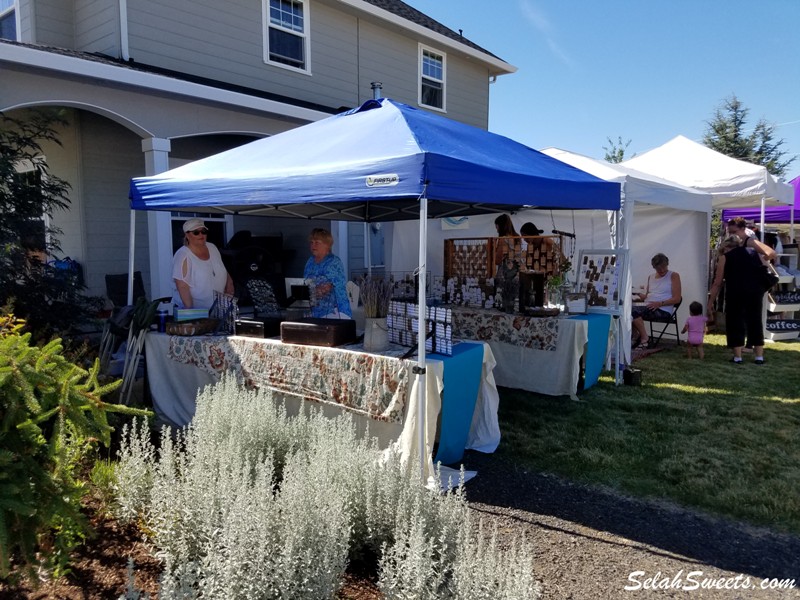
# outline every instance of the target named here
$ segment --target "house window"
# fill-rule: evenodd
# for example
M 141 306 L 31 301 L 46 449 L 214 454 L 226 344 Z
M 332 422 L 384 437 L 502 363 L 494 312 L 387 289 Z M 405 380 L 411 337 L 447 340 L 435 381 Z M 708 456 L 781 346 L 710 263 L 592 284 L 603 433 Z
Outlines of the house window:
M 307 51 L 308 40 L 307 29 L 308 17 L 307 0 L 262 0 L 266 16 L 265 23 L 265 62 L 274 63 L 302 70 L 308 70 Z
M 420 105 L 445 111 L 445 55 L 420 46 L 420 88 L 419 101 Z
M 26 207 L 23 211 L 24 217 L 15 220 L 12 216 L 16 211 L 14 206 L 10 207 L 9 213 L 10 221 L 14 223 L 14 230 L 18 233 L 21 246 L 31 255 L 36 255 L 41 261 L 45 263 L 49 239 L 48 226 L 49 219 L 45 211 L 42 196 L 42 173 L 33 167 L 30 161 L 25 160 L 17 165 L 9 183 L 9 191 L 11 191 L 17 205 Z M 39 216 L 31 216 L 38 211 Z
M 17 41 L 16 0 L 0 0 L 0 39 L 4 39 Z

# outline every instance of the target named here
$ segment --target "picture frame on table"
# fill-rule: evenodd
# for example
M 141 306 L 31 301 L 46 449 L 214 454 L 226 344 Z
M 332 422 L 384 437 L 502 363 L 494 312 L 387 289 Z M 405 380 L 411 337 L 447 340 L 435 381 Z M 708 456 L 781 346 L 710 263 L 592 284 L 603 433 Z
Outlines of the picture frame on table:
M 621 303 L 620 290 L 626 285 L 628 264 L 628 251 L 624 249 L 589 249 L 580 251 L 577 267 L 577 275 L 576 290 L 587 295 L 588 312 L 594 312 L 619 314 Z

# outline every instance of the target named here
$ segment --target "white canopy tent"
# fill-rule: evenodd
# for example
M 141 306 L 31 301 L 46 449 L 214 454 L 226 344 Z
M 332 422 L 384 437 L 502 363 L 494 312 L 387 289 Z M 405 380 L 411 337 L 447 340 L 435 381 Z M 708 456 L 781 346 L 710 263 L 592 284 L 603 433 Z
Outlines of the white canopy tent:
M 662 252 L 670 258 L 670 264 L 681 276 L 684 297 L 688 300 L 680 310 L 688 316 L 688 303 L 695 299 L 703 301 L 706 295 L 708 262 L 708 234 L 710 226 L 711 198 L 708 194 L 621 166 L 555 148 L 547 148 L 543 153 L 607 181 L 621 183 L 622 195 L 618 237 L 616 233 L 616 211 L 588 210 L 569 211 L 522 210 L 512 215 L 517 230 L 526 221 L 533 222 L 548 235 L 553 229 L 576 234 L 575 243 L 577 249 L 596 249 L 612 247 L 629 248 L 630 265 L 628 282 L 623 282 L 623 289 L 630 289 L 631 284 L 643 286 L 652 270 L 650 260 L 655 253 Z M 432 224 L 428 229 L 428 246 L 430 250 L 427 260 L 431 273 L 443 273 L 443 247 L 445 239 L 495 236 L 494 215 L 469 216 L 466 229 L 452 229 Z M 403 222 L 394 224 L 390 251 L 392 271 L 411 271 L 416 267 L 418 242 L 414 223 Z M 630 298 L 627 294 L 621 323 L 624 355 L 630 362 Z
M 769 173 L 765 167 L 733 158 L 679 135 L 663 145 L 623 162 L 622 166 L 651 174 L 712 195 L 712 208 L 746 208 L 760 206 L 763 224 L 765 206 L 790 205 L 793 201 L 793 191 L 792 186 L 779 180 Z
M 605 180 L 621 183 L 622 193 L 621 219 L 616 233 L 612 212 L 608 213 L 609 232 L 613 245 L 629 249 L 629 282 L 623 282 L 623 289 L 646 284 L 647 278 L 653 271 L 650 263 L 653 255 L 662 252 L 670 258 L 670 268 L 681 274 L 682 296 L 686 301 L 680 309 L 679 321 L 688 316 L 688 305 L 693 300 L 705 301 L 707 289 L 706 275 L 708 271 L 708 234 L 710 227 L 712 200 L 710 195 L 618 164 L 614 164 L 555 148 L 546 148 L 542 152 Z M 624 295 L 622 330 L 626 361 L 630 359 L 630 325 L 631 295 Z M 589 234 L 580 227 L 576 231 L 576 243 L 582 246 L 581 242 Z

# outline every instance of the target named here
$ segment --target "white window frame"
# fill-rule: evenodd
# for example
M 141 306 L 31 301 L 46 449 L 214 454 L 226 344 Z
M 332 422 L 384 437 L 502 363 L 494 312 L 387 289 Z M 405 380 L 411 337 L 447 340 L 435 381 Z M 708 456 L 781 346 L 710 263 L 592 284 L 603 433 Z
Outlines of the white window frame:
M 0 18 L 4 17 L 13 12 L 14 14 L 16 34 L 16 39 L 12 41 L 21 41 L 21 19 L 19 7 L 19 0 L 13 0 L 10 6 L 4 10 L 0 10 Z
M 446 83 L 447 77 L 447 54 L 437 49 L 423 44 L 419 44 L 418 57 L 418 104 L 423 107 L 433 110 L 445 113 L 447 112 L 447 87 Z M 423 103 L 423 98 L 422 89 L 423 79 L 440 82 L 442 86 L 442 106 L 439 107 Z M 433 78 L 427 75 L 424 75 L 423 66 L 425 52 L 441 57 L 442 65 L 442 76 L 441 80 Z
M 310 4 L 309 0 L 294 0 L 302 5 L 303 15 L 303 25 L 304 31 L 300 32 L 283 28 L 270 23 L 270 0 L 262 0 L 263 55 L 263 59 L 266 64 L 299 73 L 310 74 Z M 303 40 L 304 65 L 302 68 L 275 61 L 270 59 L 269 34 L 271 27 L 296 35 Z

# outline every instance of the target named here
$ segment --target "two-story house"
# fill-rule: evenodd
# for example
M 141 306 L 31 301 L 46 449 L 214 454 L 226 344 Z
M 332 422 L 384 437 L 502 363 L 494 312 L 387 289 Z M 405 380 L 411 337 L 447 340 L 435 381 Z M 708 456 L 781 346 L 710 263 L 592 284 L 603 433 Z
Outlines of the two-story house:
M 379 94 L 480 127 L 487 128 L 490 84 L 500 75 L 512 73 L 516 68 L 399 0 L 227 0 L 224 4 L 207 0 L 0 0 L 0 111 L 18 117 L 34 107 L 57 107 L 69 122 L 59 133 L 63 146 L 47 145 L 46 158 L 53 172 L 71 183 L 71 209 L 55 216 L 64 254 L 82 263 L 90 294 L 105 295 L 105 274 L 127 272 L 131 222 L 135 225 L 134 269 L 142 272 L 149 297 L 169 295 L 171 288 L 170 263 L 186 214 L 130 212 L 127 194 L 131 177 L 155 174 L 205 156 L 326 117 Z M 330 227 L 338 241 L 335 250 L 352 270 L 365 267 L 365 240 L 371 230 L 357 224 L 230 216 L 208 218 L 213 240 L 222 247 L 240 229 L 258 236 L 281 236 L 289 275 L 303 271 L 308 230 L 315 226 Z M 379 244 L 373 253 L 373 264 L 382 262 Z

